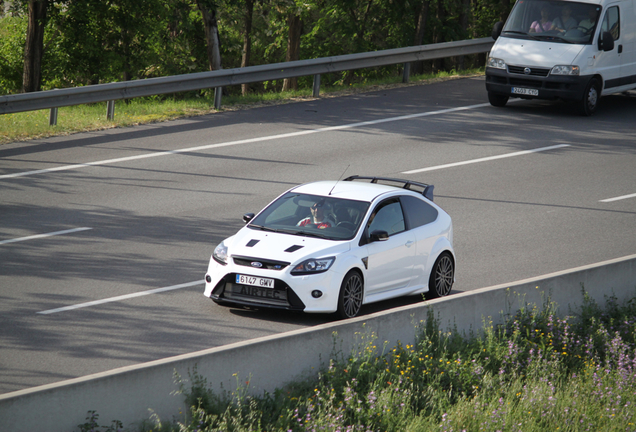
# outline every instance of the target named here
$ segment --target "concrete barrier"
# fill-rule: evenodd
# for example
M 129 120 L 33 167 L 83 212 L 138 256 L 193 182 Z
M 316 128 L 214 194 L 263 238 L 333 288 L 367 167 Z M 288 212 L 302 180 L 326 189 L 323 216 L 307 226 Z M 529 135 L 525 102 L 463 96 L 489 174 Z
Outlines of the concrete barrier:
M 127 428 L 133 423 L 148 418 L 154 412 L 163 420 L 170 420 L 180 412 L 186 412 L 183 396 L 173 394 L 178 388 L 173 379 L 175 371 L 185 378 L 194 367 L 214 389 L 234 390 L 238 383 L 249 379 L 251 391 L 256 394 L 282 387 L 287 382 L 316 370 L 334 353 L 334 341 L 343 354 L 348 354 L 360 341 L 360 335 L 374 333 L 380 343 L 386 341 L 391 348 L 399 341 L 405 344 L 415 342 L 417 324 L 425 320 L 431 308 L 444 327 L 461 331 L 480 330 L 485 319 L 491 317 L 495 323 L 501 320 L 502 314 L 515 311 L 523 304 L 543 304 L 547 294 L 558 304 L 562 315 L 582 304 L 582 286 L 602 306 L 607 296 L 614 295 L 621 301 L 636 295 L 636 254 L 627 257 L 516 282 L 453 295 L 447 298 L 424 302 L 341 322 L 336 322 L 123 368 L 48 385 L 0 395 L 0 429 L 14 432 L 25 431 L 71 432 L 77 429 L 77 425 L 84 423 L 87 411 L 96 410 L 100 416 L 100 425 L 110 424 L 111 420 L 121 420 Z

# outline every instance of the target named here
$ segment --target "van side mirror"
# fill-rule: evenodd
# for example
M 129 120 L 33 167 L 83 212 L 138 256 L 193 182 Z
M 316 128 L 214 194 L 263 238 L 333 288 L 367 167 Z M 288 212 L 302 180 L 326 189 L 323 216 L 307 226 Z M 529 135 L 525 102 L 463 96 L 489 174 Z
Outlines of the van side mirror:
M 601 36 L 598 41 L 598 49 L 604 51 L 612 51 L 614 48 L 614 41 L 613 37 L 611 33 L 607 31 L 606 31 L 601 34 Z
M 253 213 L 247 213 L 242 216 L 243 221 L 247 224 L 248 223 L 254 218 L 255 214 Z
M 502 31 L 504 24 L 502 21 L 498 21 L 493 27 L 492 33 L 492 37 L 495 41 L 499 37 Z

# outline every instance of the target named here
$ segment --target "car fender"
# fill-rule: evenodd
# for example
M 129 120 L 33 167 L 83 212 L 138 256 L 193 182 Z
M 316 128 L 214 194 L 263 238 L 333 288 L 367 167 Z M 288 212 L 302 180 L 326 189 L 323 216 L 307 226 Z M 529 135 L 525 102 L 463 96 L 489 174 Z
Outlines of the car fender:
M 449 252 L 454 262 L 456 268 L 456 259 L 453 247 L 448 238 L 444 237 L 439 237 L 431 250 L 431 258 L 428 262 L 427 274 L 431 275 L 430 274 L 434 265 L 434 264 L 441 254 L 445 252 Z
M 342 280 L 347 273 L 352 269 L 358 269 L 363 276 L 363 279 L 365 274 L 363 260 L 356 255 L 349 253 L 347 253 L 337 256 L 334 265 L 331 270 L 337 273 L 341 276 L 340 279 Z

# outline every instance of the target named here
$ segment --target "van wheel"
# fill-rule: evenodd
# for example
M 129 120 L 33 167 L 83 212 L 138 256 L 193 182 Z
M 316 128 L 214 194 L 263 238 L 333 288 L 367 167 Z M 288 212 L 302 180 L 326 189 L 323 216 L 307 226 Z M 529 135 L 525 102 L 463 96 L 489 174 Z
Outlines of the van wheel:
M 599 100 L 600 96 L 600 85 L 598 79 L 592 78 L 588 83 L 586 87 L 584 92 L 583 99 L 580 104 L 580 111 L 583 116 L 590 116 L 594 114 L 597 110 Z
M 429 280 L 429 290 L 426 296 L 428 299 L 432 299 L 447 296 L 451 291 L 454 280 L 454 263 L 450 254 L 444 251 L 438 258 L 433 266 Z
M 492 92 L 488 92 L 488 98 L 491 105 L 497 107 L 504 107 L 509 99 L 509 96 L 498 94 Z
M 344 319 L 348 318 L 352 318 L 358 315 L 361 309 L 363 297 L 363 281 L 361 276 L 357 271 L 353 270 L 347 274 L 343 280 L 339 295 L 337 313 L 339 317 Z

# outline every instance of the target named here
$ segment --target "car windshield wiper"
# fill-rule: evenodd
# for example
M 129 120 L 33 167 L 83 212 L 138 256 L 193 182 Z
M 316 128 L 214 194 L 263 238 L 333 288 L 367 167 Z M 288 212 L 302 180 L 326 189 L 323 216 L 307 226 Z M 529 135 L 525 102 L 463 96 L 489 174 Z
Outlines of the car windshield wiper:
M 300 231 L 289 232 L 296 235 L 297 235 L 320 238 L 325 239 L 330 239 L 330 237 L 325 235 L 311 232 L 303 231 L 302 231 L 298 230 Z
M 528 34 L 530 33 L 520 31 L 507 30 L 502 32 L 503 33 L 509 33 L 521 35 L 529 37 L 533 39 L 537 40 L 539 39 L 535 36 Z
M 257 229 L 265 231 L 274 232 L 281 232 L 280 230 L 267 227 L 261 225 L 250 224 L 248 227 Z
M 543 40 L 555 39 L 566 43 L 573 44 L 574 42 L 557 35 L 539 35 L 535 37 L 535 38 Z

